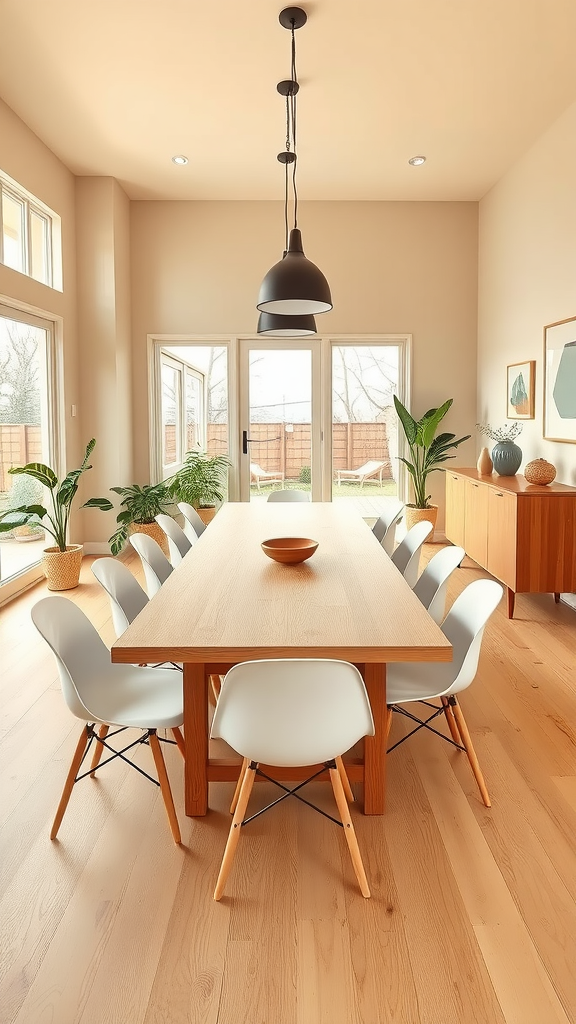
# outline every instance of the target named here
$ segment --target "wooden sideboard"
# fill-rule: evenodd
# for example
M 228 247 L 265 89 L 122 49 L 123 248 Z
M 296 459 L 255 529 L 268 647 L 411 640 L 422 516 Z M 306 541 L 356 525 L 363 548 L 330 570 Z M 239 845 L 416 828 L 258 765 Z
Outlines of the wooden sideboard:
M 504 477 L 495 475 L 483 476 L 475 469 L 446 470 L 446 535 L 449 540 L 463 547 L 468 556 L 507 586 L 509 619 L 513 616 L 515 593 L 553 593 L 557 602 L 562 592 L 576 592 L 576 487 L 554 483 L 544 486 L 529 484 L 523 476 Z

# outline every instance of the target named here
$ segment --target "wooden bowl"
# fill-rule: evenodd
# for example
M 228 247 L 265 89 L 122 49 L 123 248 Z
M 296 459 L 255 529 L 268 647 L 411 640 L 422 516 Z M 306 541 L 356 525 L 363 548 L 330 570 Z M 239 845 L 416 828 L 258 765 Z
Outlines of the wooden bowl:
M 311 557 L 318 547 L 318 543 L 314 540 L 306 538 L 296 538 L 289 537 L 285 538 L 275 538 L 264 541 L 261 545 L 264 552 L 267 556 L 278 562 L 286 564 L 297 564 L 302 562 Z

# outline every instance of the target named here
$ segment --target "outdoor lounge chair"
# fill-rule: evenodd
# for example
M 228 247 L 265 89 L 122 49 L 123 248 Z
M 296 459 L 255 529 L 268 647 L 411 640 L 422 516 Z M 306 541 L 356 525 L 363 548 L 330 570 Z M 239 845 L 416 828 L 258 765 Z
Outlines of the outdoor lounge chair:
M 387 461 L 375 460 L 370 460 L 356 470 L 337 470 L 337 482 L 339 486 L 342 481 L 348 481 L 359 482 L 362 488 L 365 481 L 377 477 L 374 481 L 382 485 L 382 478 L 383 468 L 387 465 Z
M 255 482 L 259 491 L 261 482 L 268 483 L 276 482 L 280 483 L 284 483 L 284 473 L 280 472 L 263 470 L 258 464 L 251 462 L 250 464 L 251 482 Z

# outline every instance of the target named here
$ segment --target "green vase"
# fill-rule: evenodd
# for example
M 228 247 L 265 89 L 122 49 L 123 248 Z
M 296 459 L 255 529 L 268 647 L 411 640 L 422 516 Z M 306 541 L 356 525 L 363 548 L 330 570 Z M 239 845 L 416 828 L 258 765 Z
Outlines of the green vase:
M 494 471 L 497 475 L 504 476 L 514 476 L 517 472 L 522 461 L 522 450 L 512 441 L 500 441 L 493 447 L 491 455 Z

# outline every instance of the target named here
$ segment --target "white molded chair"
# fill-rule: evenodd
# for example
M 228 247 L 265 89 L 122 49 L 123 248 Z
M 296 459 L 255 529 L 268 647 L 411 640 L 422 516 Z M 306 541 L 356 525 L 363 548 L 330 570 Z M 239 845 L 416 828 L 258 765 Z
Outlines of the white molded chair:
M 354 868 L 363 896 L 369 897 L 370 893 L 347 803 L 352 795 L 340 756 L 364 736 L 375 734 L 372 714 L 363 679 L 357 669 L 349 663 L 329 660 L 286 659 L 245 662 L 234 666 L 225 676 L 212 725 L 211 737 L 221 737 L 244 757 L 244 761 L 233 802 L 234 815 L 214 895 L 215 901 L 221 898 L 232 863 L 256 773 L 261 774 L 258 763 L 289 767 L 324 764 L 328 770 Z M 290 790 L 276 783 L 286 793 L 282 799 L 292 794 Z
M 131 764 L 127 751 L 146 742 L 150 745 L 172 834 L 176 843 L 180 843 L 180 832 L 157 730 L 170 729 L 181 752 L 184 757 L 184 741 L 179 727 L 183 724 L 183 702 L 182 677 L 173 671 L 112 664 L 109 651 L 83 612 L 69 599 L 54 596 L 43 599 L 34 606 L 31 613 L 34 624 L 55 654 L 64 698 L 71 712 L 85 723 L 73 758 L 50 834 L 51 840 L 56 837 L 75 782 L 94 773 L 117 756 Z M 109 741 L 128 728 L 141 729 L 144 734 L 118 751 Z M 94 750 L 89 770 L 79 774 L 82 764 L 93 744 Z M 105 749 L 111 756 L 100 762 L 101 754 Z M 154 779 L 137 766 L 139 771 L 156 784 Z
M 184 532 L 193 545 L 198 536 L 199 538 L 206 528 L 206 524 L 202 520 L 196 509 L 190 504 L 186 502 L 179 502 L 177 506 L 182 513 L 184 520 Z
M 157 514 L 155 519 L 167 536 L 171 562 L 175 568 L 182 560 L 192 546 L 192 542 L 186 535 L 184 531 L 172 517 L 166 514 Z
M 413 589 L 418 578 L 419 562 L 422 545 L 434 527 L 430 522 L 422 521 L 417 523 L 408 531 L 403 539 L 391 555 L 391 559 Z
M 270 492 L 267 499 L 268 502 L 311 502 L 310 493 L 299 489 L 281 489 L 279 490 Z
M 142 533 L 136 533 L 129 536 L 129 541 L 140 556 L 144 571 L 149 599 L 156 594 L 173 570 L 173 567 L 155 540 Z
M 442 549 L 430 559 L 413 588 L 415 593 L 436 623 L 440 624 L 444 618 L 445 612 L 446 593 L 448 581 L 452 573 L 460 564 L 465 556 L 465 552 L 463 548 L 456 546 L 449 546 Z
M 374 534 L 388 555 L 391 556 L 394 549 L 395 535 L 397 524 L 401 518 L 405 507 L 404 503 L 396 499 L 392 499 L 388 504 L 386 509 L 379 518 L 372 528 Z
M 405 663 L 388 665 L 386 682 L 388 710 L 387 729 L 389 733 L 393 712 L 399 713 L 416 723 L 415 728 L 390 748 L 392 750 L 422 728 L 427 728 L 443 739 L 466 751 L 484 803 L 488 808 L 491 804 L 488 793 L 464 717 L 456 695 L 471 684 L 476 675 L 485 625 L 501 599 L 503 592 L 502 586 L 493 580 L 481 579 L 469 584 L 453 604 L 441 627 L 444 633 L 453 646 L 453 661 L 445 663 Z M 433 712 L 422 720 L 401 706 L 411 702 L 421 702 Z M 442 714 L 446 717 L 452 739 L 435 730 L 429 723 Z M 436 698 L 440 699 L 440 706 L 430 703 Z
M 128 626 L 145 606 L 149 599 L 146 593 L 125 564 L 113 557 L 103 557 L 97 559 L 91 566 L 93 574 L 109 596 L 114 627 L 117 637 L 121 636 Z

